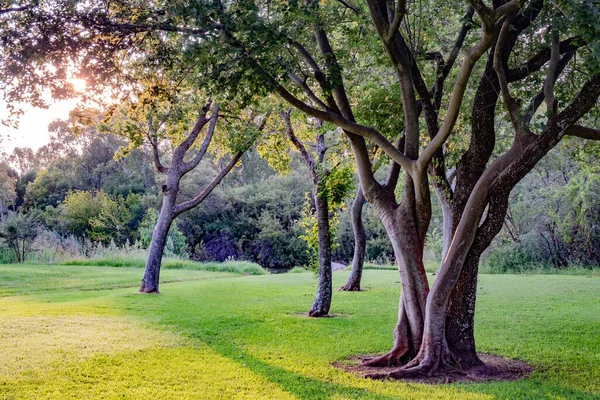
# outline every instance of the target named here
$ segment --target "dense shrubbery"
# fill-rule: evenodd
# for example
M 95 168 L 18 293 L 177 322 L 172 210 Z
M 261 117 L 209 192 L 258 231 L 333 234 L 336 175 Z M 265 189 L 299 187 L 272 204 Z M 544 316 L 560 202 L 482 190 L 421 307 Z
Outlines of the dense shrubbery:
M 597 156 L 594 151 L 599 149 L 597 145 L 583 147 L 580 141 L 572 140 L 548 155 L 517 187 L 512 196 L 508 214 L 503 232 L 499 235 L 485 260 L 484 270 L 496 273 L 517 273 L 540 270 L 574 268 L 591 268 L 600 265 L 600 167 L 597 162 Z M 540 189 L 526 190 L 533 187 Z
M 42 262 L 58 262 L 75 258 L 98 257 L 121 250 L 125 252 L 138 251 L 148 247 L 161 199 L 156 177 L 143 149 L 133 151 L 119 161 L 112 159 L 123 143 L 118 139 L 89 130 L 79 137 L 71 134 L 66 123 L 59 121 L 51 125 L 55 135 L 49 145 L 34 153 L 26 149 L 18 149 L 0 164 L 0 218 L 4 239 L 0 244 L 0 262 L 18 261 L 14 244 L 9 237 L 13 219 L 33 218 L 41 228 L 35 230 L 38 236 L 20 240 L 19 258 L 23 258 L 23 244 L 30 258 Z M 307 208 L 311 184 L 303 164 L 292 157 L 290 173 L 280 176 L 255 151 L 244 155 L 242 166 L 223 182 L 201 206 L 181 216 L 170 231 L 166 250 L 168 255 L 203 261 L 249 260 L 268 268 L 308 267 L 310 253 L 307 244 L 301 237 L 305 232 L 301 224 L 303 210 Z M 498 273 L 515 273 L 572 267 L 597 266 L 600 262 L 600 168 L 596 162 L 598 147 L 573 140 L 547 157 L 514 191 L 505 227 L 484 258 L 483 271 Z M 394 265 L 392 246 L 374 209 L 367 204 L 363 214 L 367 235 L 367 262 Z M 349 206 L 338 213 L 333 259 L 345 263 L 351 263 L 354 243 Z M 435 266 L 441 254 L 441 216 L 438 204 L 434 200 L 432 221 L 427 239 L 425 259 Z M 203 163 L 182 182 L 182 198 L 188 197 L 215 175 L 219 167 L 208 161 Z M 534 187 L 540 190 L 524 190 Z

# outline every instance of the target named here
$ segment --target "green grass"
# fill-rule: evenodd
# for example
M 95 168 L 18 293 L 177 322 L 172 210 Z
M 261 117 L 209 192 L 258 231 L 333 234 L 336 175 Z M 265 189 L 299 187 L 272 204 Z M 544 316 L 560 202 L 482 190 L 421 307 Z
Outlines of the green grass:
M 0 266 L 0 283 L 13 276 L 11 289 L 0 285 L 0 353 L 0 398 L 15 399 L 124 398 L 183 399 L 187 398 L 368 399 L 597 399 L 600 395 L 600 278 L 582 276 L 486 275 L 480 276 L 476 326 L 478 350 L 526 360 L 537 368 L 531 377 L 517 382 L 443 385 L 433 386 L 392 381 L 372 381 L 340 371 L 330 365 L 351 355 L 380 353 L 389 349 L 399 293 L 398 275 L 396 271 L 368 270 L 364 272 L 363 292 L 334 292 L 332 311 L 335 318 L 311 319 L 304 316 L 312 301 L 316 283 L 312 273 L 247 276 L 191 270 L 165 270 L 163 276 L 175 272 L 179 281 L 161 285 L 161 295 L 136 294 L 136 287 L 111 289 L 116 283 L 137 285 L 142 271 L 134 268 L 59 266 L 54 274 L 36 266 Z M 340 287 L 347 276 L 347 272 L 334 273 L 334 285 Z M 67 286 L 61 282 L 71 276 L 72 282 Z
M 364 269 L 369 270 L 389 270 L 398 271 L 398 266 L 389 264 L 382 265 L 370 263 L 365 263 Z M 432 260 L 428 260 L 424 262 L 425 270 L 430 273 L 436 272 L 439 268 L 439 261 Z
M 254 275 L 260 275 L 265 274 L 268 272 L 259 265 L 255 263 L 245 261 L 211 262 L 203 262 L 203 263 L 175 258 L 164 258 L 162 264 L 162 268 L 167 270 L 180 269 L 200 271 L 225 272 Z M 121 267 L 144 268 L 146 261 L 145 255 L 121 255 L 115 254 L 95 258 L 91 258 L 70 260 L 63 263 L 65 265 L 92 266 L 104 266 L 121 268 Z

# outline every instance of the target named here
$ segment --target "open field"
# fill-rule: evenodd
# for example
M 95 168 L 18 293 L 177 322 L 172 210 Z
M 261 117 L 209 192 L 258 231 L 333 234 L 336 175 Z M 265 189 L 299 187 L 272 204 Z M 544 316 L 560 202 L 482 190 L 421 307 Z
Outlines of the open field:
M 600 277 L 536 275 L 484 275 L 480 277 L 476 333 L 480 351 L 523 359 L 537 368 L 530 378 L 515 382 L 431 386 L 391 381 L 371 381 L 338 370 L 330 365 L 351 355 L 385 352 L 390 346 L 399 288 L 397 271 L 365 270 L 364 291 L 359 293 L 335 292 L 332 309 L 335 318 L 309 319 L 303 315 L 312 303 L 316 282 L 311 273 L 252 276 L 220 272 L 165 269 L 160 278 L 164 280 L 160 295 L 141 295 L 136 292 L 142 274 L 139 268 L 68 266 L 28 266 L 0 265 L 0 384 L 0 399 L 47 398 L 163 398 L 386 399 L 594 399 L 600 397 Z M 335 286 L 342 284 L 348 272 L 335 273 Z

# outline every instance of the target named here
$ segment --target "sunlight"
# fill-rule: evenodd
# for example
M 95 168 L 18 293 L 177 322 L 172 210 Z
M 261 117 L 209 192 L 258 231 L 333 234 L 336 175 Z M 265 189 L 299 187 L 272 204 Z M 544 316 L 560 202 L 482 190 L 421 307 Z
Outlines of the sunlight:
M 73 87 L 75 91 L 80 93 L 85 91 L 87 87 L 87 83 L 85 79 L 73 78 L 68 80 L 70 81 L 69 82 Z

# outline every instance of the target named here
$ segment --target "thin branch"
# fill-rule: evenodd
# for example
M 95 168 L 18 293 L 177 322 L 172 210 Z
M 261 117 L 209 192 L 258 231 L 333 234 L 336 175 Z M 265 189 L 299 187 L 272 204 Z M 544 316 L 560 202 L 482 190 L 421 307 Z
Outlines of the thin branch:
M 386 35 L 384 39 L 388 43 L 394 35 L 395 35 L 399 28 L 406 14 L 406 4 L 405 0 L 396 0 L 394 14 L 394 18 L 392 22 L 387 31 Z
M 326 104 L 318 97 L 306 83 L 305 81 L 301 79 L 293 73 L 289 72 L 288 75 L 293 82 L 300 87 L 315 104 L 319 105 L 322 109 L 327 110 L 328 108 Z
M 204 190 L 195 197 L 188 201 L 175 206 L 173 209 L 174 214 L 178 215 L 186 211 L 195 207 L 199 204 L 219 185 L 222 180 L 233 168 L 244 154 L 245 150 L 236 153 L 233 157 L 223 169 L 218 173 Z
M 351 10 L 358 16 L 360 15 L 359 9 L 354 6 L 343 0 L 336 0 L 339 2 L 347 8 Z
M 285 123 L 286 131 L 287 136 L 300 153 L 305 164 L 309 169 L 311 173 L 313 180 L 314 184 L 317 184 L 317 177 L 318 179 L 316 161 L 310 154 L 306 149 L 303 143 L 299 140 L 295 134 L 291 121 L 291 109 L 287 110 L 281 110 L 280 114 Z
M 519 116 L 519 102 L 511 95 L 509 90 L 503 63 L 503 59 L 502 57 L 512 18 L 507 18 L 503 23 L 497 41 L 494 53 L 493 62 L 493 67 L 496 72 L 500 86 L 503 99 L 507 109 L 514 129 L 516 134 L 519 135 L 522 133 L 522 122 Z
M 32 6 L 30 5 L 25 5 L 23 6 L 17 7 L 13 7 L 2 9 L 0 9 L 0 15 L 6 14 L 11 12 L 15 12 L 24 11 L 30 8 Z
M 155 128 L 153 127 L 151 114 L 148 118 L 148 128 L 145 133 L 151 145 L 153 154 L 153 159 L 155 166 L 160 173 L 168 173 L 169 168 L 164 167 L 160 160 L 160 156 L 158 146 L 158 139 Z
M 527 61 L 519 67 L 506 70 L 507 80 L 510 83 L 524 79 L 533 73 L 539 71 L 543 65 L 550 60 L 551 50 L 549 47 L 545 47 Z M 559 52 L 562 54 L 575 50 L 584 45 L 584 43 L 580 37 L 572 37 L 559 43 Z
M 553 116 L 556 112 L 557 106 L 554 91 L 554 86 L 557 76 L 557 69 L 560 56 L 559 51 L 559 44 L 560 46 L 558 30 L 553 30 L 552 36 L 551 53 L 550 61 L 547 72 L 543 90 L 546 101 L 547 109 Z
M 211 142 L 215 131 L 216 125 L 219 115 L 219 107 L 217 103 L 214 103 L 211 116 L 208 130 L 201 147 L 198 152 L 190 162 L 186 163 L 184 162 L 182 170 L 185 173 L 189 172 L 197 166 L 203 158 L 206 153 Z

